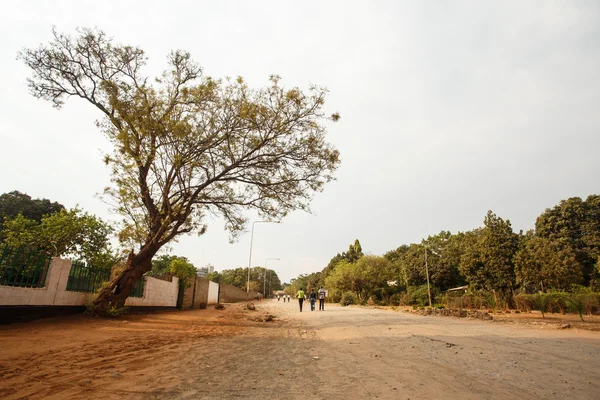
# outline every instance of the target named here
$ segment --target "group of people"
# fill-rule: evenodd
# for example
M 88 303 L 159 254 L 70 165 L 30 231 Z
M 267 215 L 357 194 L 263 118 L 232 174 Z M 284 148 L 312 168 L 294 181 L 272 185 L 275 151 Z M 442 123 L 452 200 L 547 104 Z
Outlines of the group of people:
M 324 311 L 324 302 L 326 295 L 326 291 L 321 286 L 316 294 L 313 288 L 308 296 L 308 300 L 310 300 L 311 311 L 315 311 L 315 304 L 318 296 L 319 304 L 319 311 Z M 303 303 L 307 298 L 305 293 L 301 287 L 297 294 L 298 299 L 300 312 L 302 312 L 303 307 Z
M 291 300 L 291 299 L 290 295 L 287 295 L 285 295 L 285 294 L 281 296 L 283 299 L 284 304 L 286 301 L 286 296 L 287 296 L 287 301 L 290 302 Z M 281 295 L 277 294 L 277 299 L 279 303 L 280 297 L 280 296 Z

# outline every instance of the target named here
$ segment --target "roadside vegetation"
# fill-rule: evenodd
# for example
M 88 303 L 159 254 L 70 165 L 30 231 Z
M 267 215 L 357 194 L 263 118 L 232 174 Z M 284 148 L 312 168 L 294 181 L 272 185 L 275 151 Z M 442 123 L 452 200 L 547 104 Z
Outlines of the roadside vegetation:
M 321 272 L 298 276 L 284 289 L 291 294 L 302 287 L 308 290 L 322 286 L 329 291 L 329 302 L 339 302 L 343 305 L 362 304 L 397 306 L 471 308 L 534 310 L 561 313 L 571 312 L 579 314 L 582 319 L 600 309 L 600 274 L 598 260 L 600 251 L 600 195 L 591 195 L 584 200 L 577 197 L 564 200 L 554 207 L 545 210 L 536 220 L 535 228 L 526 232 L 514 232 L 510 222 L 489 211 L 485 217 L 482 226 L 466 232 L 454 233 L 443 231 L 423 239 L 420 243 L 404 244 L 381 255 L 364 255 L 358 239 L 346 251 L 336 254 Z

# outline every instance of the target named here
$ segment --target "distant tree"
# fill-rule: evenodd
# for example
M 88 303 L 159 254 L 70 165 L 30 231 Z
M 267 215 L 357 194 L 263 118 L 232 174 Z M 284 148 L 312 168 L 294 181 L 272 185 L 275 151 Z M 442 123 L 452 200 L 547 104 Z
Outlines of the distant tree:
M 181 258 L 176 258 L 171 261 L 169 267 L 169 273 L 181 279 L 184 283 L 186 287 L 191 286 L 192 278 L 196 277 L 196 270 L 192 263 L 188 261 Z
M 104 116 L 99 125 L 113 145 L 113 152 L 105 157 L 113 176 L 113 185 L 104 192 L 114 201 L 115 211 L 123 215 L 125 222 L 119 236 L 122 242 L 134 247 L 122 269 L 109 284 L 98 293 L 92 307 L 93 313 L 104 314 L 110 305 L 121 308 L 138 279 L 152 268 L 151 260 L 161 248 L 183 234 L 205 232 L 205 216 L 209 214 L 222 216 L 233 238 L 243 230 L 246 222 L 243 211 L 254 208 L 263 218 L 278 220 L 295 210 L 308 210 L 312 195 L 330 181 L 339 164 L 339 152 L 325 141 L 325 121 L 340 119 L 338 114 L 327 117 L 323 111 L 326 89 L 314 86 L 306 93 L 297 88 L 285 89 L 274 75 L 266 88 L 252 89 L 241 79 L 220 81 L 204 76 L 201 69 L 185 51 L 173 51 L 168 58 L 169 68 L 156 80 L 142 74 L 147 58 L 140 48 L 115 44 L 102 31 L 81 28 L 76 39 L 53 31 L 54 38 L 49 45 L 21 51 L 18 57 L 33 71 L 28 83 L 34 97 L 50 101 L 59 109 L 67 97 L 84 99 Z
M 219 284 L 223 282 L 222 281 L 223 279 L 221 274 L 217 271 L 212 271 L 214 272 L 209 272 L 206 277 L 206 279 Z
M 152 259 L 152 269 L 145 275 L 152 276 L 163 276 L 171 274 L 171 265 L 173 261 L 178 260 L 184 263 L 191 264 L 187 258 L 180 256 L 168 254 L 163 254 Z
M 428 265 L 431 283 L 438 288 L 442 290 L 446 290 L 456 286 L 462 282 L 459 271 L 460 257 L 462 254 L 458 243 L 458 239 L 455 239 L 451 233 L 447 231 L 442 231 L 436 235 L 430 236 L 421 243 L 428 249 Z
M 460 271 L 468 283 L 475 289 L 494 290 L 500 292 L 507 300 L 516 282 L 513 259 L 518 249 L 519 241 L 518 235 L 513 232 L 510 221 L 496 216 L 492 211 L 488 211 L 484 221 L 484 228 L 474 231 L 471 236 L 472 243 L 461 257 Z
M 353 244 L 349 246 L 349 248 L 347 252 L 342 254 L 342 255 L 347 261 L 352 263 L 357 261 L 364 255 L 362 249 L 362 248 L 358 239 L 356 239 Z
M 555 207 L 548 209 L 537 218 L 535 232 L 536 236 L 549 239 L 554 242 L 559 242 L 575 251 L 577 260 L 582 268 L 584 281 L 586 285 L 594 276 L 595 266 L 600 255 L 600 195 L 589 195 L 585 201 L 578 197 L 574 197 L 562 201 Z
M 282 288 L 280 279 L 275 271 L 270 269 L 265 270 L 263 267 L 254 267 L 250 269 L 250 289 L 262 293 L 264 288 L 266 288 L 268 294 L 275 290 L 279 290 Z M 247 268 L 237 268 L 235 269 L 228 269 L 221 271 L 220 275 L 221 283 L 230 284 L 244 290 L 246 290 L 248 282 L 248 272 Z
M 52 202 L 47 199 L 33 199 L 28 195 L 15 190 L 11 192 L 0 195 L 0 224 L 6 219 L 12 219 L 16 217 L 20 214 L 27 219 L 37 222 L 41 222 L 42 216 L 56 213 L 66 208 L 63 205 L 56 202 Z
M 387 267 L 389 262 L 383 257 L 375 256 L 363 256 L 354 263 L 347 261 L 340 262 L 331 275 L 326 278 L 325 284 L 328 289 L 339 294 L 349 291 L 353 292 L 357 297 L 360 302 L 365 303 L 376 291 L 387 287 L 387 282 L 391 277 L 390 271 Z
M 568 289 L 574 284 L 581 284 L 583 280 L 582 265 L 578 262 L 576 252 L 572 249 L 569 243 L 537 236 L 531 231 L 526 234 L 523 245 L 520 250 L 515 254 L 515 268 L 517 281 L 522 285 L 534 284 L 542 290 L 553 289 Z

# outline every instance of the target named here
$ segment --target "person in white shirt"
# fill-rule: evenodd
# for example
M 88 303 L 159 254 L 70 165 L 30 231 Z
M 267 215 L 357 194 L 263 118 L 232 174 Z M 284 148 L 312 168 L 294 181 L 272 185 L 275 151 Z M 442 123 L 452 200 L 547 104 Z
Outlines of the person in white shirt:
M 319 307 L 319 311 L 324 311 L 324 300 L 326 295 L 326 291 L 321 287 L 320 288 L 318 291 Z

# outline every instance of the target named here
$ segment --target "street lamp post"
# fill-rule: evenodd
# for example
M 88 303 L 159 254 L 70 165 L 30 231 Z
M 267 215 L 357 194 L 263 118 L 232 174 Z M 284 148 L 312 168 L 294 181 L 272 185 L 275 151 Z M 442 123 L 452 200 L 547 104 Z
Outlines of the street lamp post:
M 249 259 L 248 267 L 247 288 L 247 299 L 248 301 L 249 293 L 250 271 L 252 255 L 253 234 L 254 230 L 254 225 L 257 223 L 276 223 L 278 222 L 270 221 L 255 221 L 252 223 L 251 238 L 250 248 Z
M 270 260 L 281 260 L 278 258 L 267 258 L 265 261 L 264 274 L 263 279 L 264 277 L 263 292 L 263 293 L 266 299 L 266 281 L 267 265 L 267 261 Z
M 428 297 L 429 302 L 429 306 L 432 307 L 432 301 L 430 287 L 430 283 L 428 267 L 428 256 L 427 258 L 428 252 L 428 248 L 429 247 L 425 246 L 425 265 L 427 281 Z

